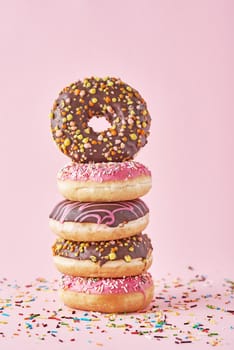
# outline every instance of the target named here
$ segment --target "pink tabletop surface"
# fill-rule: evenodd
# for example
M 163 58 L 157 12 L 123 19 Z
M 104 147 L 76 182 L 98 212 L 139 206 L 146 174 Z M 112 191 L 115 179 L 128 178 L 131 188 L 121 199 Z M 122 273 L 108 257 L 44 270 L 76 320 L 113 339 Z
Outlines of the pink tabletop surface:
M 120 348 L 148 349 L 181 347 L 185 348 L 207 349 L 213 346 L 232 349 L 234 345 L 233 269 L 234 145 L 234 105 L 233 101 L 234 81 L 233 61 L 234 2 L 230 0 L 147 0 L 143 1 L 41 0 L 2 1 L 0 14 L 1 52 L 0 58 L 1 134 L 0 140 L 1 160 L 1 201 L 0 308 L 0 349 L 72 348 L 87 349 L 100 348 L 111 349 Z M 148 143 L 135 158 L 150 168 L 153 176 L 153 189 L 144 199 L 150 209 L 150 223 L 146 231 L 151 238 L 154 248 L 154 260 L 151 270 L 155 283 L 155 298 L 147 311 L 130 315 L 102 315 L 77 311 L 73 313 L 60 303 L 57 294 L 59 276 L 52 263 L 51 248 L 54 238 L 48 227 L 48 215 L 60 198 L 56 186 L 56 173 L 69 161 L 57 148 L 50 135 L 49 113 L 58 92 L 67 84 L 90 75 L 101 76 L 114 75 L 136 88 L 146 100 L 152 119 L 151 134 Z
M 225 348 L 233 344 L 234 322 L 234 282 L 228 279 L 212 281 L 206 276 L 195 272 L 190 265 L 187 270 L 183 271 L 183 278 L 169 274 L 160 279 L 155 279 L 155 296 L 149 307 L 141 312 L 128 314 L 105 314 L 73 310 L 66 307 L 59 301 L 57 296 L 58 280 L 47 281 L 45 278 L 39 277 L 27 284 L 8 280 L 4 277 L 0 282 L 0 289 L 1 293 L 0 308 L 1 341 L 4 345 L 4 349 L 20 343 L 32 348 L 41 345 L 55 347 L 63 344 L 67 348 L 75 345 L 90 349 L 98 347 L 117 349 L 121 346 L 129 345 L 139 348 L 146 346 L 150 349 L 157 347 L 172 347 L 173 345 L 196 346 L 200 349 L 207 346 L 219 346 Z

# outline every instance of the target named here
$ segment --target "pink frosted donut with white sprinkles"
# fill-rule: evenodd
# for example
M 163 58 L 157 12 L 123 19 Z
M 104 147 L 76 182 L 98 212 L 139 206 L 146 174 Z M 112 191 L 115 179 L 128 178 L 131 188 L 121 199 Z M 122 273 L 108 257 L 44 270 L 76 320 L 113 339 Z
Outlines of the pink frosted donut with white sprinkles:
M 78 201 L 85 202 L 89 201 L 94 202 L 109 202 L 131 200 L 144 196 L 150 190 L 152 183 L 150 170 L 147 167 L 140 163 L 135 161 L 127 161 L 123 162 L 95 163 L 77 163 L 73 162 L 68 164 L 59 171 L 57 177 L 58 190 L 62 194 L 64 198 L 74 201 Z
M 75 277 L 66 275 L 62 275 L 60 294 L 61 299 L 63 300 L 64 304 L 72 308 L 84 310 L 113 313 L 116 312 L 132 312 L 141 310 L 146 308 L 152 300 L 154 292 L 154 287 L 151 274 L 147 272 L 137 276 L 131 276 L 119 278 L 93 278 Z

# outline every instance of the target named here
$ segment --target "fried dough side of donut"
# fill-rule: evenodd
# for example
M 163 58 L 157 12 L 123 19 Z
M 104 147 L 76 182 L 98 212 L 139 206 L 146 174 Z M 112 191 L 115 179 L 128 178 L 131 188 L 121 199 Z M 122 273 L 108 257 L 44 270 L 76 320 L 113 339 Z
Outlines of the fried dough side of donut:
M 133 179 L 126 180 L 122 181 L 110 181 L 106 182 L 98 183 L 91 181 L 81 182 L 77 181 L 65 180 L 62 181 L 58 179 L 57 182 L 58 189 L 61 195 L 65 198 L 74 201 L 78 201 L 85 202 L 89 201 L 94 202 L 108 202 L 121 201 L 132 200 L 143 196 L 148 193 L 152 186 L 151 176 L 140 176 Z
M 115 313 L 134 312 L 139 311 L 145 309 L 149 305 L 153 298 L 154 292 L 154 287 L 155 286 L 151 285 L 145 288 L 144 292 L 132 292 L 124 294 L 121 293 L 117 294 L 93 294 L 83 293 L 72 291 L 68 289 L 64 290 L 65 289 L 59 289 L 59 295 L 64 304 L 71 308 L 83 310 L 100 312 L 105 313 Z
M 133 276 L 141 274 L 147 271 L 150 267 L 152 263 L 152 255 L 150 254 L 146 259 L 136 258 L 138 259 L 133 259 L 129 262 L 125 262 L 124 260 L 109 261 L 102 265 L 100 265 L 89 260 L 79 260 L 57 256 L 53 256 L 54 263 L 56 267 L 61 273 L 73 276 L 87 277 L 110 278 L 119 278 L 123 276 Z
M 146 215 L 138 219 L 120 225 L 116 227 L 111 227 L 104 224 L 86 223 L 67 222 L 61 223 L 57 220 L 49 219 L 49 226 L 52 231 L 60 237 L 70 240 L 77 241 L 97 241 L 119 239 L 132 236 L 141 232 L 147 227 L 149 220 L 149 214 L 147 213 Z

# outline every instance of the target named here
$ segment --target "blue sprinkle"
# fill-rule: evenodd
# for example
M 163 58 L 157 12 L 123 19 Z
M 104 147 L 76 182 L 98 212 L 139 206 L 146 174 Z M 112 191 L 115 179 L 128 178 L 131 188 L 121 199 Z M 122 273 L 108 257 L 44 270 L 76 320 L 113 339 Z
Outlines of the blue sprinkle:
M 82 321 L 86 321 L 90 322 L 92 320 L 90 318 L 82 317 L 78 319 Z
M 0 315 L 7 317 L 9 317 L 11 315 L 7 313 L 3 313 Z
M 157 323 L 156 325 L 155 323 L 155 328 L 162 328 L 163 327 L 163 323 Z
M 26 328 L 32 329 L 33 327 L 31 323 L 26 322 L 25 325 L 26 323 Z

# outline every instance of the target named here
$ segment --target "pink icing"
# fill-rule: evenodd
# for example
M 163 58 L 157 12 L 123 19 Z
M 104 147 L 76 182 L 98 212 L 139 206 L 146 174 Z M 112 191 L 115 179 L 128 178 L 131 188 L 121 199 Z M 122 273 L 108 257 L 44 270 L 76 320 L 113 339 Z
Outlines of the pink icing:
M 99 163 L 77 163 L 73 162 L 68 164 L 59 171 L 57 177 L 60 180 L 85 181 L 91 180 L 92 181 L 99 182 L 120 180 L 121 181 L 135 178 L 141 176 L 151 176 L 151 173 L 149 169 L 141 163 L 133 161 L 119 162 Z
M 76 277 L 65 275 L 62 276 L 62 288 L 66 290 L 68 289 L 72 291 L 80 293 L 97 294 L 123 294 L 135 292 L 140 292 L 144 294 L 145 290 L 153 284 L 152 275 L 148 272 L 137 276 L 133 276 L 118 278 L 90 278 Z

